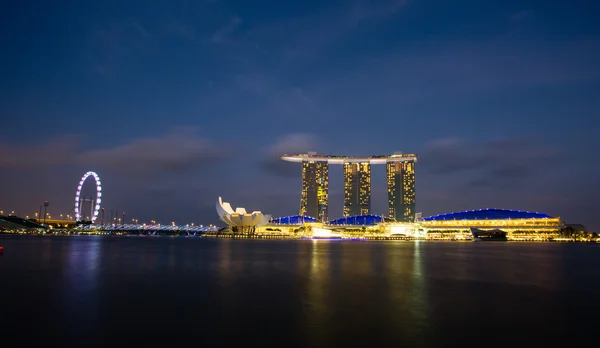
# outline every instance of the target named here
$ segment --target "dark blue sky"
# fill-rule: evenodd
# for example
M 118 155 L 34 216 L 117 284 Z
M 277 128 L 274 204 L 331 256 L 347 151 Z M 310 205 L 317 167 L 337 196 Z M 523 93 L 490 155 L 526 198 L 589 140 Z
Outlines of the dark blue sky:
M 451 211 L 492 207 L 540 211 L 600 230 L 596 201 L 600 193 L 600 165 L 597 159 L 600 100 L 600 6 L 597 1 L 444 1 L 440 0 L 326 1 L 102 1 L 5 1 L 0 12 L 0 112 L 3 121 L 0 142 L 0 209 L 32 215 L 44 200 L 49 200 L 52 215 L 69 212 L 79 178 L 88 170 L 95 170 L 103 180 L 105 208 L 127 212 L 128 217 L 170 223 L 216 223 L 214 203 L 219 195 L 234 205 L 278 215 L 297 214 L 300 195 L 300 167 L 276 160 L 284 152 L 311 151 L 350 155 L 386 154 L 400 151 L 417 154 L 417 208 L 424 216 Z M 342 215 L 342 168 L 330 169 L 330 218 Z M 373 169 L 373 211 L 378 214 L 386 211 L 385 168 Z

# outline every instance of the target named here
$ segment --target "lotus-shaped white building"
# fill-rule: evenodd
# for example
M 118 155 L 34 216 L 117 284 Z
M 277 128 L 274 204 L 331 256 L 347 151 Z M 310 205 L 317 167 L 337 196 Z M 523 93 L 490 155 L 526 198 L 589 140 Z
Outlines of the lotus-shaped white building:
M 260 211 L 254 211 L 251 213 L 247 213 L 244 207 L 237 207 L 234 212 L 229 202 L 223 202 L 220 196 L 216 204 L 216 209 L 220 219 L 231 227 L 234 232 L 252 231 L 257 227 L 266 225 L 271 218 L 269 214 L 264 214 Z

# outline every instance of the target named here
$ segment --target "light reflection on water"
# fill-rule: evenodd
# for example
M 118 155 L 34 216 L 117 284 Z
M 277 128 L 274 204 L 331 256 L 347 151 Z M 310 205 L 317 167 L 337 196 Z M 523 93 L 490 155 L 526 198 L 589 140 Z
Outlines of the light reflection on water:
M 12 313 L 15 319 L 6 326 L 6 332 L 18 332 L 19 322 L 32 321 L 51 323 L 37 329 L 38 336 L 19 337 L 34 344 L 53 337 L 55 343 L 77 342 L 84 347 L 90 340 L 114 345 L 125 337 L 135 337 L 137 344 L 174 344 L 173 337 L 184 342 L 218 342 L 223 345 L 235 343 L 238 336 L 263 345 L 298 346 L 379 346 L 391 343 L 401 346 L 442 346 L 449 341 L 472 340 L 473 334 L 493 328 L 503 330 L 497 341 L 515 342 L 524 332 L 510 328 L 526 327 L 541 341 L 556 343 L 576 335 L 579 339 L 594 322 L 585 316 L 600 309 L 598 302 L 588 300 L 600 297 L 600 272 L 593 266 L 600 248 L 593 245 L 502 243 L 363 242 L 317 241 L 270 241 L 155 237 L 143 238 L 79 237 L 0 237 L 6 251 L 0 260 L 0 298 L 6 299 L 2 313 Z
M 412 275 L 411 280 L 413 284 L 410 291 L 410 312 L 414 317 L 414 321 L 420 325 L 427 325 L 426 321 L 428 314 L 426 281 L 424 280 L 423 259 L 423 242 L 417 240 L 414 244 L 412 264 Z
M 307 334 L 313 343 L 323 343 L 327 342 L 326 332 L 327 326 L 331 319 L 327 304 L 329 303 L 328 297 L 329 277 L 329 262 L 327 252 L 331 243 L 327 241 L 321 241 L 313 240 L 310 245 L 311 249 L 310 258 L 310 272 L 308 278 L 307 298 L 304 302 L 304 315 L 307 322 Z

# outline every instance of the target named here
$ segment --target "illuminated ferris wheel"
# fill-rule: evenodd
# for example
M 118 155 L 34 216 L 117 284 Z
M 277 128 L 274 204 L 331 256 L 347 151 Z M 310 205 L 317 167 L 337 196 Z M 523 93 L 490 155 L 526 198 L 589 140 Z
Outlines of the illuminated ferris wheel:
M 91 207 L 90 212 L 91 222 L 94 223 L 97 219 L 100 207 L 102 193 L 101 188 L 101 182 L 99 176 L 95 172 L 89 171 L 82 177 L 77 188 L 75 199 L 75 209 L 74 207 L 76 221 L 81 221 L 81 216 L 82 206 L 84 202 L 91 202 Z M 96 196 L 94 200 L 92 197 L 82 197 L 81 194 L 82 188 L 85 181 L 90 176 L 94 178 L 96 185 Z

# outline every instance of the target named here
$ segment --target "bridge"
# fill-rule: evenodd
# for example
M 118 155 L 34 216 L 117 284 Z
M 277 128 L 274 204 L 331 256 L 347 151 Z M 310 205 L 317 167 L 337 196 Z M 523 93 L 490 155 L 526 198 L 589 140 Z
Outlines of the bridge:
M 119 222 L 118 224 L 110 223 L 104 224 L 104 212 L 105 208 L 101 207 L 102 197 L 102 189 L 100 179 L 97 173 L 88 170 L 79 181 L 75 196 L 75 204 L 73 208 L 74 216 L 67 215 L 67 219 L 62 219 L 63 215 L 60 215 L 61 219 L 51 219 L 47 213 L 48 201 L 40 206 L 39 214 L 34 212 L 35 218 L 22 218 L 13 215 L 3 216 L 4 211 L 0 211 L 0 222 L 5 221 L 0 225 L 0 229 L 17 231 L 32 230 L 45 230 L 49 229 L 60 230 L 70 230 L 82 232 L 126 232 L 150 234 L 155 233 L 184 233 L 193 234 L 219 231 L 220 227 L 212 225 L 207 226 L 190 224 L 182 225 L 162 225 L 153 220 L 151 224 L 138 224 L 137 218 L 131 220 L 136 224 L 123 224 L 125 215 L 117 220 L 117 214 L 113 220 L 111 211 L 111 216 L 107 221 Z M 95 182 L 95 197 L 82 196 L 82 188 L 87 178 L 93 178 Z M 82 215 L 83 202 L 90 203 L 89 216 Z M 44 209 L 42 215 L 42 206 Z
M 148 234 L 165 233 L 184 233 L 191 234 L 213 232 L 217 232 L 220 227 L 212 225 L 207 226 L 181 225 L 141 224 L 143 225 L 135 224 L 107 224 L 103 225 L 97 224 L 84 224 L 78 225 L 73 229 L 80 232 L 98 232 L 102 231 L 107 232 L 123 232 Z
M 77 222 L 73 220 L 59 219 L 31 219 L 31 221 L 33 221 L 39 224 L 53 228 L 73 228 L 76 226 Z

